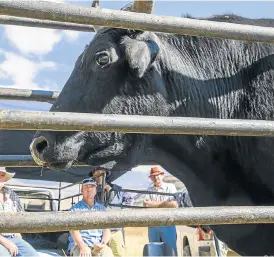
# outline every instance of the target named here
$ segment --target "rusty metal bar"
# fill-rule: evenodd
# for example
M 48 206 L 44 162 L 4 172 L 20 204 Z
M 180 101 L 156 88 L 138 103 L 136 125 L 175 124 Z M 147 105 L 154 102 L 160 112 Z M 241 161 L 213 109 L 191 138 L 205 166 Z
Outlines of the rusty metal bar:
M 242 206 L 236 207 L 232 207 L 199 207 L 187 208 L 161 209 L 157 210 L 157 215 L 155 215 L 155 209 L 139 209 L 127 210 L 95 211 L 97 212 L 90 211 L 72 212 L 64 212 L 66 211 L 43 213 L 45 212 L 29 213 L 0 213 L 0 233 L 17 233 L 52 232 L 85 229 L 109 228 L 118 227 L 138 227 L 159 226 L 182 225 L 207 225 L 230 224 L 243 224 L 274 223 L 274 206 Z
M 0 166 L 5 167 L 39 167 L 33 159 L 31 155 L 0 155 Z M 81 163 L 75 163 L 71 166 L 78 167 L 88 166 L 88 165 Z
M 0 24 L 7 25 L 14 25 L 19 26 L 34 27 L 51 29 L 68 30 L 86 32 L 94 32 L 94 30 L 93 26 L 84 24 L 79 24 L 64 22 L 53 21 L 47 20 L 32 19 L 28 18 L 23 18 L 5 15 L 1 15 L 0 18 Z
M 19 89 L 3 88 L 4 87 L 0 88 L 0 99 L 13 100 L 19 100 L 32 101 L 47 102 L 52 103 L 56 100 L 60 93 L 61 92 L 55 91 L 36 90 L 26 89 Z
M 172 117 L 150 116 L 129 115 L 107 114 L 93 114 L 81 113 L 59 112 L 18 111 L 6 110 L 0 111 L 0 130 L 37 130 L 68 131 L 113 132 L 157 134 L 178 134 L 201 135 L 215 135 L 238 136 L 274 136 L 274 121 L 264 120 L 251 120 L 229 119 L 198 118 L 194 117 Z
M 143 13 L 126 12 L 121 10 L 113 10 L 97 8 L 82 7 L 64 3 L 57 3 L 42 1 L 0 0 L 0 14 L 7 15 L 30 18 L 74 23 L 119 28 L 124 28 L 136 30 L 153 31 L 186 35 L 232 39 L 273 43 L 274 41 L 274 28 L 248 25 L 235 24 L 223 22 L 218 22 L 185 18 L 166 16 L 159 16 L 151 14 Z

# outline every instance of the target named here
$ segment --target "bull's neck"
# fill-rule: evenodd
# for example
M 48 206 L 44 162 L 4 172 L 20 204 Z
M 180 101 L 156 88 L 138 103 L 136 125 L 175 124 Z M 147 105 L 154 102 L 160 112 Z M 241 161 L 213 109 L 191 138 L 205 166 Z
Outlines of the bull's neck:
M 236 103 L 243 93 L 243 88 L 240 71 L 226 69 L 227 63 L 219 58 L 216 62 L 216 57 L 212 54 L 205 53 L 205 55 L 195 53 L 191 48 L 189 40 L 181 41 L 175 42 L 163 42 L 164 46 L 161 55 L 161 70 L 167 89 L 169 102 L 171 111 L 170 116 L 206 117 L 217 118 L 230 118 L 235 108 L 232 103 Z

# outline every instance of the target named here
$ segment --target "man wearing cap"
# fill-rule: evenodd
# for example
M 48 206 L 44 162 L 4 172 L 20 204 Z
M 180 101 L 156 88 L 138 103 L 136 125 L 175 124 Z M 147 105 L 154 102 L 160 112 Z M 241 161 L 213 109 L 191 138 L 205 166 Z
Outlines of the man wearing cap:
M 100 190 L 97 191 L 97 195 L 96 197 L 97 201 L 101 201 L 102 194 L 107 195 L 103 192 L 109 193 L 112 188 L 118 190 L 119 190 L 120 187 L 114 184 L 111 184 L 109 180 L 110 180 L 110 171 L 100 167 L 96 167 L 91 171 L 89 175 L 93 177 L 95 179 Z M 125 256 L 125 250 L 124 233 L 123 228 L 111 228 L 111 237 L 108 244 L 112 250 L 114 255 L 114 256 L 119 257 Z M 106 183 L 103 190 L 102 186 L 103 182 L 102 175 L 105 175 L 105 179 Z M 113 195 L 110 197 L 112 201 L 114 197 Z
M 69 243 L 68 250 L 71 256 L 113 256 L 112 250 L 106 245 L 110 239 L 110 229 L 90 229 L 88 230 L 76 230 L 70 231 L 68 241 L 69 239 Z M 95 200 L 96 191 L 97 184 L 93 178 L 87 178 L 83 180 L 81 189 L 82 195 L 82 200 L 78 202 L 78 203 L 71 207 L 69 211 L 105 211 L 106 209 L 104 206 Z
M 28 243 L 22 239 L 21 234 L 17 233 L 0 233 L 0 256 L 39 256 L 35 249 Z M 5 167 L 0 167 L 0 212 L 25 212 L 21 205 L 19 198 L 15 192 L 8 187 L 4 186 L 7 181 L 14 177 L 15 173 L 8 173 Z
M 175 185 L 171 183 L 167 183 L 163 182 L 164 172 L 158 167 L 151 167 L 150 174 L 149 178 L 153 181 L 153 185 L 147 188 L 148 191 L 154 192 L 157 194 L 147 194 L 144 200 L 144 206 L 151 208 L 177 208 L 178 206 L 176 199 L 172 196 L 162 195 L 156 193 L 158 192 L 174 194 L 177 192 Z M 164 242 L 170 245 L 173 249 L 177 256 L 177 252 L 176 241 L 177 241 L 176 228 L 175 226 L 160 226 L 158 227 L 149 227 L 148 230 L 149 242 Z

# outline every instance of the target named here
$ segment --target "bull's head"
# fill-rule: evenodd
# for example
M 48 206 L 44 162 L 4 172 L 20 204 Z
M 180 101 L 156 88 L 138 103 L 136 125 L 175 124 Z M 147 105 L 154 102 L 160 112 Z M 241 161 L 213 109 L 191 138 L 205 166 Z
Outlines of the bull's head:
M 71 75 L 50 111 L 55 112 L 68 112 L 89 113 L 139 115 L 168 115 L 167 94 L 160 70 L 161 64 L 161 42 L 155 33 L 104 28 L 98 31 L 94 38 L 79 57 Z M 111 161 L 122 161 L 130 166 L 133 161 L 137 161 L 139 155 L 143 154 L 143 150 L 150 142 L 150 137 L 146 135 L 118 133 L 62 132 L 38 132 L 35 136 L 30 147 L 31 153 L 36 162 L 50 167 L 54 169 L 67 169 L 75 160 L 93 165 L 101 165 Z

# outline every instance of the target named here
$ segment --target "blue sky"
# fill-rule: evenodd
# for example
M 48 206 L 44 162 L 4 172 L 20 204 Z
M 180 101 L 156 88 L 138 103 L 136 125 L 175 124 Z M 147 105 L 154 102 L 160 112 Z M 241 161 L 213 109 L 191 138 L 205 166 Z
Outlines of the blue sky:
M 92 40 L 94 33 L 55 30 L 14 26 L 0 25 L 0 87 L 7 87 L 52 90 L 61 90 L 66 81 L 70 75 L 76 60 L 86 45 Z M 266 1 L 210 1 L 166 1 L 156 0 L 153 13 L 159 15 L 180 16 L 187 13 L 197 17 L 202 17 L 225 13 L 233 13 L 251 18 L 273 18 L 274 2 Z M 46 103 L 34 103 L 18 101 L 10 101 L 0 100 L 0 109 L 48 110 L 50 105 Z M 126 1 L 101 1 L 101 7 L 112 9 L 119 9 L 128 2 Z M 92 1 L 78 1 L 74 0 L 68 2 L 75 5 L 89 6 Z M 67 1 L 65 0 L 50 0 L 53 1 Z

